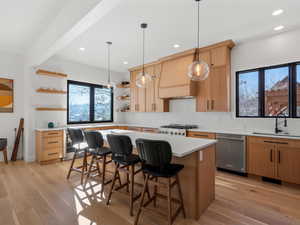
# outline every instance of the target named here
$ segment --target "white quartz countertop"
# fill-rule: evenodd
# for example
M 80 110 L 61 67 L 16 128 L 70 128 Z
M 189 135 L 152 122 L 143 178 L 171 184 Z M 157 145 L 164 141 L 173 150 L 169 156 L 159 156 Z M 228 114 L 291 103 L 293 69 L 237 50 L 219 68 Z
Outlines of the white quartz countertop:
M 183 157 L 188 155 L 194 152 L 203 150 L 208 147 L 217 143 L 217 141 L 216 140 L 206 139 L 192 138 L 181 136 L 173 136 L 164 134 L 152 133 L 136 132 L 132 131 L 120 130 L 100 130 L 101 134 L 102 134 L 104 139 L 106 140 L 106 135 L 111 134 L 115 134 L 126 135 L 130 137 L 133 145 L 135 146 L 135 140 L 139 138 L 155 140 L 163 140 L 169 142 L 172 148 L 172 150 L 173 156 L 178 157 Z
M 298 133 L 291 133 L 288 135 L 277 135 L 273 134 L 273 132 L 269 130 L 247 130 L 234 128 L 230 129 L 231 128 L 222 129 L 220 128 L 216 129 L 212 128 L 212 129 L 203 128 L 199 127 L 199 128 L 194 129 L 190 129 L 187 131 L 204 132 L 215 133 L 228 134 L 232 134 L 248 136 L 269 137 L 275 138 L 290 139 L 300 139 L 300 132 Z M 143 127 L 152 128 L 159 128 L 159 126 L 152 125 L 132 124 L 124 124 L 112 123 L 109 123 L 105 124 L 98 124 L 76 125 L 70 125 L 62 127 L 54 128 L 38 128 L 35 130 L 40 131 L 47 131 L 60 130 L 64 130 L 68 128 L 87 128 L 100 127 L 121 126 Z

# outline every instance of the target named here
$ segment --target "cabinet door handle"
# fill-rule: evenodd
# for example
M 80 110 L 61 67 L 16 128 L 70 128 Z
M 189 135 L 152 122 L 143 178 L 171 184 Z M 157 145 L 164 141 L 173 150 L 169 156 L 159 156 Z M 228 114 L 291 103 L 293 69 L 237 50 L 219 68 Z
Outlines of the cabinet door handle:
M 287 145 L 288 143 L 287 142 L 283 142 L 269 141 L 264 141 L 264 143 L 278 144 Z
M 270 150 L 270 162 L 273 162 L 273 150 Z
M 154 113 L 156 110 L 156 103 L 153 104 L 154 108 Z
M 48 135 L 58 135 L 58 133 L 48 133 Z
M 211 100 L 211 107 L 213 111 L 214 109 L 214 100 Z
M 278 151 L 278 164 L 282 163 L 281 162 L 281 153 L 282 152 Z
M 210 110 L 210 107 L 209 100 L 207 100 L 207 110 Z
M 53 142 L 48 142 L 48 144 L 55 144 L 59 142 L 57 141 L 51 141 Z

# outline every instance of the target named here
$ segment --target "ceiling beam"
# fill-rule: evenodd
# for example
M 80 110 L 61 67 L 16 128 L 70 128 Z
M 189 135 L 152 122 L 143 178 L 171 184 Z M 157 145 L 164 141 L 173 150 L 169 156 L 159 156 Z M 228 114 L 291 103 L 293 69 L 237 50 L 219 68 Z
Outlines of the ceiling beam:
M 69 0 L 59 13 L 54 19 L 50 26 L 39 36 L 34 44 L 29 50 L 27 54 L 26 61 L 27 66 L 37 66 L 41 64 L 54 55 L 69 44 L 96 23 L 107 14 L 123 0 Z

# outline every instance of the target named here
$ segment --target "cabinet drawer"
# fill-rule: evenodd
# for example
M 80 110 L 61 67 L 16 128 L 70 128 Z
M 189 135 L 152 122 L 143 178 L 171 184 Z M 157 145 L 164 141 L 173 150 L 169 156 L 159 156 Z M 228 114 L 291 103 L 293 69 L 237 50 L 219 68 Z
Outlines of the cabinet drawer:
M 61 149 L 57 148 L 58 149 L 54 149 L 43 151 L 42 154 L 42 160 L 40 161 L 47 161 L 51 160 L 58 159 L 61 157 Z
M 143 132 L 152 133 L 158 133 L 158 129 L 154 128 L 143 128 Z
M 254 144 L 269 144 L 288 147 L 298 147 L 300 145 L 300 141 L 298 140 L 294 140 L 282 138 L 260 137 L 256 137 L 250 136 L 252 137 L 248 137 L 248 142 Z
M 43 132 L 42 137 L 43 135 L 43 138 L 58 137 L 64 136 L 63 135 L 63 130 L 58 130 L 54 131 L 47 131 Z
M 188 131 L 187 134 L 188 137 L 201 138 L 212 139 L 216 139 L 216 137 L 215 133 L 201 132 Z
M 46 149 L 62 148 L 63 144 L 63 139 L 60 137 L 52 137 L 50 138 L 44 138 L 43 141 L 43 148 Z

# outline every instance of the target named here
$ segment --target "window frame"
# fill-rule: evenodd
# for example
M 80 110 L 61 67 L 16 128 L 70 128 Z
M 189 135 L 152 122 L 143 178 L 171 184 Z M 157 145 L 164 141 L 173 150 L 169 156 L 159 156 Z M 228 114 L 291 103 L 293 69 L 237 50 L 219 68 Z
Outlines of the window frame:
M 114 96 L 113 89 L 111 86 L 111 118 L 112 119 L 103 121 L 95 120 L 95 88 L 109 88 L 105 85 L 102 85 L 84 82 L 77 81 L 73 80 L 67 80 L 67 124 L 88 124 L 103 123 L 114 122 Z M 88 87 L 90 88 L 90 110 L 89 108 L 90 116 L 89 114 L 90 118 L 89 121 L 82 121 L 74 122 L 69 120 L 69 86 L 70 84 Z
M 284 67 L 289 67 L 289 91 L 288 95 L 289 112 L 289 116 L 286 116 L 286 118 L 300 118 L 300 114 L 298 117 L 297 114 L 297 106 L 296 108 L 297 100 L 297 71 L 296 69 L 298 64 L 300 67 L 300 61 L 288 63 L 277 65 L 262 67 L 247 70 L 237 71 L 235 77 L 236 80 L 235 85 L 235 90 L 236 96 L 235 94 L 236 102 L 235 100 L 236 105 L 235 110 L 236 110 L 235 114 L 236 118 L 275 118 L 278 116 L 266 116 L 265 113 L 265 71 L 267 70 L 279 68 Z M 259 110 L 258 116 L 240 116 L 239 113 L 239 75 L 244 73 L 248 73 L 250 72 L 258 72 L 259 79 L 258 77 L 259 82 L 258 87 L 259 87 L 258 92 Z

